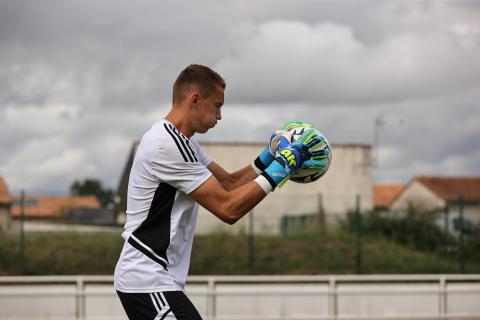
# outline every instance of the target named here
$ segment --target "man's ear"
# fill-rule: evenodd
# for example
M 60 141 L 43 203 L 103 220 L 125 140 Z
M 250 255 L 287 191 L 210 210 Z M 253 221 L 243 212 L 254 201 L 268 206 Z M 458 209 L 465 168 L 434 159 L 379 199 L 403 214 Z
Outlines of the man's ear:
M 190 95 L 190 104 L 193 108 L 198 109 L 199 99 L 199 93 L 195 91 Z

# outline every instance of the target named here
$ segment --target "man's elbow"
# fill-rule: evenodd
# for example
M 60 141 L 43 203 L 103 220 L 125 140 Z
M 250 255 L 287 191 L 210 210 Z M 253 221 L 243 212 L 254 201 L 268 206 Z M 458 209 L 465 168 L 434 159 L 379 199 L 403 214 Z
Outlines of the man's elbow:
M 223 222 L 229 225 L 234 225 L 238 220 L 238 219 L 227 217 L 223 217 L 221 218 L 222 222 Z
M 240 216 L 235 215 L 233 214 L 227 213 L 223 215 L 222 214 L 221 220 L 226 223 L 230 225 L 234 225 L 239 219 L 240 221 Z
M 222 221 L 230 225 L 232 225 L 236 223 L 243 215 L 234 208 L 230 206 L 224 206 L 224 207 L 220 209 L 217 215 Z

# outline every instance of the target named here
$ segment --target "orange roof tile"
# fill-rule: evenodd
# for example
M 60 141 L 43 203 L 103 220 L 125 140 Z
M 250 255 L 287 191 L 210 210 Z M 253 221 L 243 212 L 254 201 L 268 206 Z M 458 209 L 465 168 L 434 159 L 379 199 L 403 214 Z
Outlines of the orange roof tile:
M 32 218 L 53 218 L 60 217 L 67 214 L 70 209 L 79 207 L 90 208 L 99 208 L 102 206 L 96 196 L 91 195 L 86 196 L 27 196 L 25 199 L 25 204 L 24 211 L 25 217 Z M 15 196 L 15 201 L 11 211 L 13 217 L 20 217 L 21 211 L 20 198 Z
M 374 204 L 374 208 L 387 208 L 396 197 L 405 188 L 405 184 L 377 184 L 373 186 Z
M 4 179 L 0 175 L 0 203 L 5 204 L 11 203 L 13 199 L 12 198 L 9 193 L 7 185 Z
M 416 180 L 424 185 L 431 190 L 441 198 L 447 201 L 456 201 L 460 197 L 467 201 L 480 201 L 480 177 L 450 177 L 428 176 L 418 176 L 413 179 Z

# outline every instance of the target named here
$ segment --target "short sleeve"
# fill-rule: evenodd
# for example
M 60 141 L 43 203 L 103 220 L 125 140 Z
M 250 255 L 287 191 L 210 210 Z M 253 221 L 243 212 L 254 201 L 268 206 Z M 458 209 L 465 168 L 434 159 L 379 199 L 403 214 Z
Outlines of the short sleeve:
M 151 135 L 145 138 L 145 144 L 152 147 L 144 150 L 143 157 L 145 163 L 150 169 L 152 175 L 161 181 L 170 185 L 188 195 L 206 181 L 212 175 L 205 164 L 203 164 L 196 155 L 195 149 L 189 144 L 192 142 L 187 139 L 172 126 L 168 126 L 167 123 L 162 126 L 165 130 L 162 135 Z
M 167 183 L 186 194 L 190 193 L 196 189 L 208 179 L 212 175 L 206 166 L 199 162 L 186 162 L 182 161 L 174 162 L 166 162 L 152 161 L 152 167 L 153 173 L 157 178 L 166 183 Z

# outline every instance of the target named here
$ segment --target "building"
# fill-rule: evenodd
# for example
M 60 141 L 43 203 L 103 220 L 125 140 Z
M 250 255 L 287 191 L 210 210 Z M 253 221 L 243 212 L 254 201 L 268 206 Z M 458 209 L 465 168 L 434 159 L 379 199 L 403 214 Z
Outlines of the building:
M 44 220 L 67 219 L 71 210 L 78 208 L 93 208 L 98 209 L 102 207 L 96 196 L 89 195 L 87 196 L 25 196 L 23 210 L 22 209 L 22 201 L 20 197 L 14 197 L 14 203 L 11 212 L 13 218 L 19 219 L 22 215 L 22 211 L 25 218 L 31 220 Z
M 0 232 L 10 229 L 11 225 L 11 208 L 13 200 L 10 194 L 6 183 L 4 179 L 0 175 Z
M 480 177 L 451 177 L 429 176 L 419 176 L 413 178 L 397 196 L 391 203 L 390 210 L 403 210 L 411 205 L 417 208 L 427 210 L 445 210 L 446 206 L 451 215 L 458 215 L 459 211 L 459 204 L 461 199 L 463 207 L 464 218 L 468 220 L 476 223 L 480 222 Z
M 405 184 L 375 184 L 373 187 L 373 202 L 374 210 L 379 211 L 388 211 L 392 202 L 405 187 Z
M 332 148 L 333 160 L 328 173 L 318 181 L 310 184 L 300 184 L 289 182 L 272 193 L 255 208 L 253 215 L 240 220 L 233 226 L 227 225 L 203 208 L 199 209 L 199 216 L 197 224 L 197 233 L 205 233 L 234 230 L 238 232 L 249 232 L 252 225 L 255 233 L 277 234 L 281 231 L 282 222 L 288 217 L 311 215 L 316 217 L 315 221 L 322 225 L 333 225 L 337 223 L 338 219 L 343 218 L 346 212 L 355 208 L 357 196 L 359 195 L 361 210 L 372 210 L 372 166 L 371 149 L 370 145 L 350 144 L 333 144 Z M 215 161 L 228 171 L 232 172 L 242 168 L 251 163 L 265 146 L 265 143 L 222 143 L 206 142 L 201 144 L 205 152 Z M 129 173 L 138 142 L 135 142 L 127 159 L 127 164 L 120 180 L 118 194 L 120 211 L 125 213 L 126 205 L 126 198 Z

